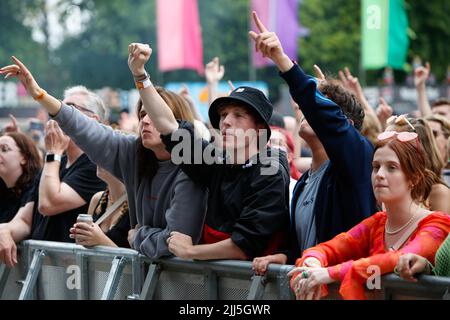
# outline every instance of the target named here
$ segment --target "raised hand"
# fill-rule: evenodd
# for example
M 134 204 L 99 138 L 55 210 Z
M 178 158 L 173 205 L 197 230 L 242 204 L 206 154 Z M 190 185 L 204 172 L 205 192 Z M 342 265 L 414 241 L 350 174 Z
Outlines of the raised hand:
M 259 18 L 256 12 L 253 12 L 253 18 L 258 29 L 259 33 L 252 31 L 249 32 L 250 37 L 254 40 L 255 44 L 255 48 L 257 52 L 261 52 L 263 56 L 270 59 L 279 67 L 282 72 L 288 71 L 293 65 L 293 63 L 285 53 L 283 49 L 280 41 L 278 37 L 275 32 L 270 32 L 264 25 Z
M 61 129 L 56 121 L 52 120 L 47 122 L 46 128 L 45 143 L 46 152 L 62 155 L 69 145 L 70 139 L 67 135 L 65 135 Z
M 223 65 L 220 65 L 220 61 L 218 57 L 216 57 L 206 65 L 205 72 L 205 77 L 207 82 L 210 83 L 216 83 L 220 82 L 223 78 L 225 73 L 225 69 Z
M 230 80 L 228 80 L 228 84 L 230 89 L 230 93 L 236 89 L 232 81 Z
M 4 74 L 6 79 L 12 78 L 16 78 L 23 84 L 27 91 L 29 95 L 30 95 L 34 98 L 38 96 L 41 92 L 41 90 L 30 71 L 28 69 L 21 61 L 14 56 L 12 56 L 12 59 L 15 64 L 4 67 L 0 69 L 0 74 Z
M 414 74 L 414 83 L 416 87 L 423 86 L 425 85 L 428 78 L 429 78 L 430 72 L 431 66 L 430 68 L 430 63 L 427 62 L 425 66 L 421 66 L 415 69 Z
M 384 98 L 381 97 L 379 101 L 380 101 L 380 103 L 376 111 L 376 114 L 383 128 L 385 128 L 387 123 L 387 120 L 392 116 L 393 112 L 393 110 L 391 106 L 386 102 Z
M 313 67 L 316 77 L 316 78 L 320 84 L 321 83 L 326 82 L 326 77 L 319 66 L 315 64 Z
M 133 76 L 138 77 L 145 73 L 145 65 L 149 60 L 151 56 L 152 52 L 151 47 L 147 44 L 133 43 L 128 46 L 129 57 L 128 58 L 128 64 Z
M 350 71 L 348 67 L 345 67 L 344 71 L 340 70 L 339 73 L 339 77 L 344 87 L 351 92 L 357 96 L 359 96 L 362 92 L 362 88 L 361 86 L 358 78 L 353 76 Z
M 11 114 L 9 116 L 11 120 L 11 122 L 5 126 L 4 131 L 7 132 L 21 132 L 21 131 L 17 123 L 17 121 L 15 117 Z

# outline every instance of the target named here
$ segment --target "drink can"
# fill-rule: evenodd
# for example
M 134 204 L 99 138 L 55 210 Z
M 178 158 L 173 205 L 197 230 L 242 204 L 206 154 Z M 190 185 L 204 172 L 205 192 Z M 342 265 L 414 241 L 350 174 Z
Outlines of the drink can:
M 91 224 L 93 223 L 93 219 L 92 215 L 86 214 L 79 214 L 77 218 L 77 223 L 82 223 L 82 222 L 86 223 Z
M 92 215 L 86 214 L 79 214 L 77 218 L 77 223 L 86 223 L 90 225 L 93 224 L 93 219 Z M 78 238 L 76 234 L 75 237 L 75 242 L 78 243 Z

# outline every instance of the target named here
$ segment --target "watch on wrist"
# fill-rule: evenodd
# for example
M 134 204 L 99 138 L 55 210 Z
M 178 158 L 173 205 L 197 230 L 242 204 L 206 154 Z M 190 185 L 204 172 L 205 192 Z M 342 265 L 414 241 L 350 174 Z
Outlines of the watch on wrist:
M 62 156 L 58 154 L 51 153 L 47 153 L 45 157 L 45 162 L 48 163 L 56 161 L 61 162 L 62 158 Z

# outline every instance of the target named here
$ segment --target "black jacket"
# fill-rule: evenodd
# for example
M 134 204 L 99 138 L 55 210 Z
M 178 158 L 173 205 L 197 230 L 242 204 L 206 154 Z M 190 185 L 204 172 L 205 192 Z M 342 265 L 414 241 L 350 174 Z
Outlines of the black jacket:
M 263 161 L 249 160 L 246 165 L 231 165 L 215 163 L 206 165 L 203 158 L 200 164 L 193 164 L 193 157 L 189 157 L 181 165 L 182 170 L 193 180 L 209 188 L 208 208 L 205 222 L 207 226 L 222 233 L 230 234 L 232 241 L 250 258 L 264 255 L 276 235 L 280 233 L 287 233 L 289 222 L 289 166 L 284 152 L 274 154 L 272 150 L 268 150 L 268 158 L 270 164 Z M 196 142 L 201 144 L 200 151 L 211 147 L 215 158 L 219 157 L 219 151 L 214 149 L 210 143 L 194 139 L 193 125 L 188 122 L 180 122 L 180 129 L 185 129 L 190 133 L 191 145 L 193 149 Z M 170 153 L 179 143 L 171 140 L 171 135 L 161 137 Z M 268 175 L 262 174 L 264 169 L 274 171 Z

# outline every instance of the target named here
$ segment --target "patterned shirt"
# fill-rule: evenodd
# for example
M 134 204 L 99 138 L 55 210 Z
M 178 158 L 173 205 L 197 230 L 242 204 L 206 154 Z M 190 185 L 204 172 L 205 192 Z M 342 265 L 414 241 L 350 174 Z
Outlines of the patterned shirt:
M 406 253 L 414 253 L 422 256 L 433 262 L 438 248 L 448 235 L 450 231 L 450 216 L 441 212 L 433 212 L 419 222 L 418 226 L 401 249 L 396 251 L 390 251 L 386 249 L 384 239 L 387 216 L 385 212 L 379 212 L 365 220 L 346 233 L 342 233 L 331 240 L 318 245 L 305 251 L 302 258 L 297 259 L 296 266 L 302 266 L 305 259 L 309 257 L 317 258 L 321 263 L 323 267 L 327 267 L 330 277 L 342 283 L 339 292 L 344 299 L 365 299 L 365 284 L 368 278 L 373 275 L 373 266 L 378 266 L 381 275 L 393 272 L 400 256 Z

